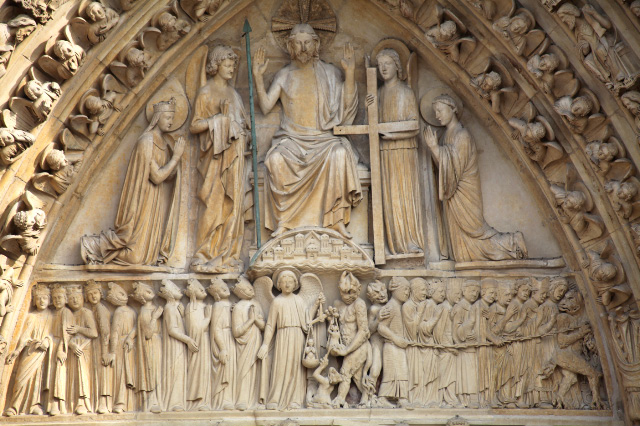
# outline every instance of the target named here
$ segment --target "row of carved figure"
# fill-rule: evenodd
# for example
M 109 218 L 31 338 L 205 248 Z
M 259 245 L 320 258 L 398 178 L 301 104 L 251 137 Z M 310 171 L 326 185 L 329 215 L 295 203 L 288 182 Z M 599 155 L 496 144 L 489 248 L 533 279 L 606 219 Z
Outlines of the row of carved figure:
M 277 409 L 359 407 L 509 407 L 604 408 L 600 382 L 601 373 L 595 342 L 580 293 L 564 277 L 468 281 L 457 287 L 444 280 L 394 277 L 387 285 L 380 281 L 369 282 L 366 292 L 370 306 L 361 298 L 362 284 L 353 274 L 344 272 L 338 283 L 340 299 L 326 309 L 322 283 L 315 274 L 300 274 L 292 268 L 279 271 L 273 276 L 280 294 L 274 298 L 271 277 L 260 277 L 252 284 L 241 276 L 232 290 L 238 302 L 232 303 L 228 284 L 215 277 L 207 289 L 216 302 L 206 303 L 207 292 L 198 280 L 188 279 L 184 292 L 171 280 L 163 280 L 158 292 L 152 284 L 136 282 L 130 295 L 117 283 L 109 283 L 105 298 L 115 309 L 103 304 L 103 285 L 90 280 L 86 285 L 34 285 L 31 296 L 36 309 L 28 314 L 15 349 L 6 357 L 6 364 L 15 364 L 4 414 L 121 413 L 127 411 L 152 411 Z M 358 401 L 349 396 L 352 380 L 361 395 Z M 156 295 L 166 300 L 164 307 L 155 303 Z M 135 308 L 129 305 L 129 298 L 140 304 Z M 185 307 L 180 300 L 185 296 L 190 300 Z

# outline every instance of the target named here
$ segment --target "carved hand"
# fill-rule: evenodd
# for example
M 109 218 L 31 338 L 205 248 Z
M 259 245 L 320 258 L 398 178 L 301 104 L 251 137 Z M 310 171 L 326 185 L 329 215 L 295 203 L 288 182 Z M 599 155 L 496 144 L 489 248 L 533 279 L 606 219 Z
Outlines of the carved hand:
M 259 359 L 263 359 L 267 356 L 268 352 L 268 346 L 264 344 L 262 344 L 257 354 L 257 356 Z
M 154 320 L 155 320 L 159 319 L 163 312 L 163 307 L 157 307 L 153 312 L 152 316 Z
M 199 350 L 197 343 L 192 339 L 190 338 L 187 343 L 188 347 L 191 352 L 198 352 Z
M 225 116 L 228 116 L 230 101 L 227 99 L 222 99 L 220 102 L 220 106 L 221 114 Z
M 71 335 L 75 335 L 78 331 L 78 327 L 74 325 L 71 325 L 67 327 L 67 333 Z
M 395 346 L 399 346 L 398 347 L 403 349 L 407 347 L 409 345 L 409 341 L 406 340 L 406 339 L 399 337 L 394 342 Z
M 66 352 L 62 351 L 58 351 L 57 356 L 57 360 L 59 364 L 59 365 L 63 365 L 66 362 L 67 356 Z
M 386 308 L 382 308 L 384 309 L 381 309 L 378 315 L 379 320 L 384 320 L 390 318 L 391 314 L 390 310 Z
M 6 358 L 5 364 L 9 365 L 12 364 L 19 354 L 19 351 L 15 350 Z
M 256 319 L 256 315 L 254 306 L 250 306 L 249 311 L 249 318 L 251 321 L 255 321 Z
M 228 360 L 229 356 L 228 352 L 226 350 L 222 350 L 220 353 L 220 360 L 222 364 L 226 364 Z
M 115 358 L 116 358 L 114 353 L 106 353 L 108 354 L 104 354 L 102 358 L 102 362 L 104 366 L 108 366 L 113 365 L 114 361 L 115 363 Z
M 346 73 L 353 73 L 355 70 L 355 57 L 354 50 L 350 43 L 347 43 L 344 47 L 344 56 L 342 60 L 341 59 L 341 64 Z
M 265 60 L 265 49 L 262 47 L 257 50 L 257 51 L 253 60 L 253 72 L 254 76 L 262 77 L 266 71 L 269 62 L 269 58 Z
M 375 96 L 372 94 L 367 94 L 365 102 L 367 107 L 371 106 L 374 102 L 375 100 Z
M 124 343 L 124 349 L 127 351 L 125 352 L 130 352 L 133 348 L 133 340 L 129 337 L 128 336 Z
M 435 148 L 437 148 L 438 144 L 437 136 L 435 132 L 431 126 L 427 126 L 424 131 L 423 133 L 424 139 L 428 147 L 433 150 Z
M 185 148 L 186 142 L 185 138 L 181 136 L 182 137 L 179 137 L 175 144 L 174 149 L 173 158 L 178 159 L 181 157 L 183 153 Z

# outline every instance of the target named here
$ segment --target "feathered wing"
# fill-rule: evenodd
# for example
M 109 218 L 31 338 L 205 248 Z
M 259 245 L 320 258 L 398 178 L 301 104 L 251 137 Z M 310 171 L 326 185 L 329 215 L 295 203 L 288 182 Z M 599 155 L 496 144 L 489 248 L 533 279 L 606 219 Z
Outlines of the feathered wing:
M 52 177 L 50 173 L 46 172 L 36 173 L 32 178 L 32 183 L 34 187 L 38 190 L 48 194 L 56 198 L 58 194 L 56 193 L 51 184 Z
M 273 287 L 273 283 L 270 277 L 264 276 L 255 280 L 253 284 L 255 295 L 255 300 L 259 303 L 262 308 L 264 315 L 265 319 L 268 318 L 269 310 L 274 300 L 274 296 L 272 291 Z
M 319 295 L 323 293 L 323 287 L 321 282 L 319 278 L 315 274 L 311 273 L 306 273 L 301 276 L 299 280 L 300 284 L 300 290 L 298 296 L 302 297 L 305 302 L 305 306 L 309 309 L 315 302 Z

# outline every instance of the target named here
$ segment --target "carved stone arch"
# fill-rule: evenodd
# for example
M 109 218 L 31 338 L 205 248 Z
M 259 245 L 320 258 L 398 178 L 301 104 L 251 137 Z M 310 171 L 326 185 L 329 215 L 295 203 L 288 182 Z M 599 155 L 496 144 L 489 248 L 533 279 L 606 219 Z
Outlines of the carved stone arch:
M 554 232 L 565 237 L 559 241 L 570 272 L 577 277 L 579 287 L 585 297 L 591 323 L 598 325 L 596 335 L 604 370 L 616 370 L 616 365 L 610 349 L 613 344 L 602 306 L 598 305 L 592 280 L 579 254 L 584 248 L 569 226 L 561 223 L 558 218 L 553 194 L 544 175 L 524 153 L 521 146 L 510 137 L 512 131 L 504 117 L 492 111 L 483 100 L 478 98 L 470 85 L 471 77 L 464 69 L 450 62 L 426 40 L 420 28 L 394 11 L 390 15 L 384 6 L 372 0 L 370 7 L 373 14 L 388 21 L 396 36 L 402 36 L 419 55 L 437 63 L 434 68 L 477 116 L 488 124 L 488 129 L 508 157 L 520 171 L 535 198 L 547 216 L 554 217 L 552 225 Z M 66 193 L 48 206 L 47 217 L 52 226 L 44 232 L 40 257 L 50 253 L 64 237 L 66 226 L 71 223 L 95 172 L 146 105 L 152 94 L 166 82 L 173 70 L 188 60 L 190 54 L 229 20 L 244 13 L 254 3 L 249 0 L 239 0 L 224 8 L 206 23 L 199 23 L 197 28 L 157 58 L 142 82 L 126 95 L 122 112 L 111 119 L 112 127 L 103 137 L 96 137 L 84 152 L 84 164 Z M 137 36 L 154 14 L 169 2 L 148 2 L 129 12 L 127 19 L 119 25 L 117 35 L 112 34 L 107 41 L 94 47 L 81 70 L 63 86 L 64 93 L 49 119 L 39 130 L 37 141 L 29 152 L 0 178 L 1 210 L 6 209 L 24 189 L 36 169 L 36 158 L 45 146 L 57 137 L 84 92 L 94 84 L 123 47 Z M 640 270 L 628 223 L 620 219 L 583 147 L 575 140 L 566 124 L 554 111 L 553 104 L 548 98 L 536 95 L 538 87 L 525 72 L 519 73 L 516 67 L 515 83 L 532 101 L 541 113 L 550 117 L 559 133 L 558 139 L 569 154 L 581 180 L 591 187 L 596 206 L 619 257 L 636 300 L 640 300 Z M 469 6 L 455 2 L 447 2 L 447 7 L 459 12 L 472 33 L 496 55 L 507 55 L 513 64 L 523 63 Z M 569 53 L 570 62 L 579 78 L 591 87 L 601 85 L 594 90 L 602 103 L 604 112 L 610 115 L 621 109 L 619 102 Z M 612 119 L 612 126 L 621 137 L 633 162 L 640 165 L 640 150 L 633 137 L 632 120 L 625 111 Z M 535 0 L 521 1 L 532 10 L 540 25 L 561 48 L 569 47 L 558 24 Z M 25 307 L 33 272 L 38 268 L 38 257 L 32 256 L 26 259 L 19 278 L 29 284 L 15 292 L 17 306 Z M 26 308 L 8 315 L 2 326 L 2 336 L 13 336 L 23 320 Z M 624 392 L 614 374 L 604 374 L 608 376 L 607 389 L 611 402 L 624 400 Z M 626 19 L 617 6 L 606 4 L 602 8 L 614 14 L 618 23 Z M 640 37 L 630 36 L 636 45 Z M 8 382 L 5 369 L 2 383 Z M 3 91 L 7 100 L 11 95 Z

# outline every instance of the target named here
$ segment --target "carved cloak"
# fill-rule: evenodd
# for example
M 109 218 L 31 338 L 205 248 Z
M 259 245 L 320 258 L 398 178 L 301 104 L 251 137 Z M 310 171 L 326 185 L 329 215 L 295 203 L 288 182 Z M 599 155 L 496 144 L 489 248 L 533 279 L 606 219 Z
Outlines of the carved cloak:
M 483 214 L 482 196 L 476 147 L 468 131 L 459 123 L 454 127 L 447 130 L 440 148 L 439 171 L 439 198 L 444 202 L 444 211 L 455 262 L 515 259 L 527 255 L 521 233 L 500 233 L 486 223 Z
M 175 183 L 171 182 L 171 176 L 158 185 L 151 181 L 151 163 L 155 162 L 159 168 L 165 166 L 171 158 L 170 148 L 166 136 L 157 134 L 151 130 L 141 135 L 135 147 L 129 163 L 115 222 L 115 230 L 103 231 L 100 235 L 84 236 L 81 241 L 82 257 L 87 264 L 114 263 L 122 265 L 154 265 L 166 262 L 173 251 L 178 227 L 180 174 L 177 167 Z
M 260 386 L 260 369 L 261 361 L 257 358 L 257 354 L 262 343 L 262 333 L 258 327 L 254 324 L 243 334 L 236 337 L 237 363 L 237 405 L 246 404 L 247 408 L 253 408 L 258 402 Z M 262 315 L 262 309 L 259 304 L 251 300 L 240 300 L 235 306 L 232 312 L 232 326 L 244 324 L 248 319 L 251 306 L 256 314 Z

